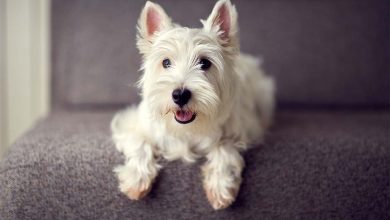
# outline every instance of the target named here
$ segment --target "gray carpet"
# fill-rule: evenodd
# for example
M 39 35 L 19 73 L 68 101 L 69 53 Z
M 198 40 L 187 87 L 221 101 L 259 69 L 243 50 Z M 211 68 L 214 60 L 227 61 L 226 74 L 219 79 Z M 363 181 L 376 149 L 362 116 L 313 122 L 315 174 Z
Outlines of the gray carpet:
M 117 182 L 111 170 L 114 166 L 123 162 L 123 158 L 115 149 L 109 137 L 108 125 L 113 113 L 80 112 L 56 113 L 40 122 L 13 146 L 6 158 L 0 162 L 0 219 L 252 219 L 390 219 L 390 116 L 389 112 L 367 111 L 284 111 L 278 113 L 275 124 L 267 136 L 265 144 L 252 149 L 246 153 L 246 166 L 242 188 L 234 205 L 226 210 L 214 211 L 208 203 L 201 187 L 199 166 L 201 162 L 194 164 L 184 164 L 180 162 L 161 162 L 166 165 L 160 174 L 150 195 L 142 201 L 135 202 L 128 199 L 117 190 Z

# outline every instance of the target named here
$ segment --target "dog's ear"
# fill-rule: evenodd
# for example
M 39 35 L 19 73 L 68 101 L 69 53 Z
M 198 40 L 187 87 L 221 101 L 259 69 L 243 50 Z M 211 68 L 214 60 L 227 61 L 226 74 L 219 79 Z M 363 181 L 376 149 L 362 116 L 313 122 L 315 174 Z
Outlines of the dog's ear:
M 139 18 L 137 27 L 138 31 L 137 40 L 137 45 L 141 53 L 146 53 L 151 45 L 156 34 L 157 33 L 163 30 L 171 28 L 172 24 L 171 20 L 160 5 L 149 1 L 147 1 L 143 9 Z
M 238 25 L 237 24 L 237 12 L 235 6 L 231 4 L 230 0 L 219 0 L 215 5 L 211 13 L 206 21 L 202 21 L 205 31 L 216 32 L 220 38 L 228 43 L 237 40 Z

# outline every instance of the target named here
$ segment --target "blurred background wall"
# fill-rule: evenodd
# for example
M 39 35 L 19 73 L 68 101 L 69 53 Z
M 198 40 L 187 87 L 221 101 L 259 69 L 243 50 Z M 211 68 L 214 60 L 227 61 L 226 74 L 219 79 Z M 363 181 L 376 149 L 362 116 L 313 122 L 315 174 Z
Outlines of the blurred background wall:
M 12 143 L 31 126 L 38 119 L 46 114 L 49 110 L 49 85 L 50 79 L 49 72 L 50 68 L 49 63 L 49 30 L 50 0 L 0 0 L 0 158 L 3 156 L 8 146 Z

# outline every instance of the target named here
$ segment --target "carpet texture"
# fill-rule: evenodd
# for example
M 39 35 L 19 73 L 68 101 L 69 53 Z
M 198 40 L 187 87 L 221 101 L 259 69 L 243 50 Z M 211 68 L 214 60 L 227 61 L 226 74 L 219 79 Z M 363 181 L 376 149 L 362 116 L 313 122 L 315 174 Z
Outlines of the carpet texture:
M 243 174 L 244 180 L 236 202 L 228 210 L 214 211 L 208 203 L 201 186 L 200 166 L 202 162 L 191 164 L 185 164 L 179 161 L 171 162 L 162 161 L 165 167 L 160 173 L 149 196 L 139 202 L 131 201 L 121 194 L 117 188 L 117 181 L 112 171 L 113 167 L 122 163 L 124 158 L 115 149 L 110 139 L 108 126 L 113 112 L 100 113 L 94 112 L 57 112 L 42 121 L 15 143 L 4 160 L 0 161 L 0 219 L 147 219 L 341 219 L 390 219 L 390 116 L 389 112 L 368 111 L 281 111 L 277 115 L 275 124 L 267 136 L 265 143 L 252 149 L 245 154 L 246 166 Z

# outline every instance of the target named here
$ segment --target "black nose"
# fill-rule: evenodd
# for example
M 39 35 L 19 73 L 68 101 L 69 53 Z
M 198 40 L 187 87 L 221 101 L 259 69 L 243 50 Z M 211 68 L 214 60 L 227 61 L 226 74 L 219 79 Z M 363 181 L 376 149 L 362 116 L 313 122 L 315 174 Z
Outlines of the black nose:
M 186 104 L 187 104 L 191 97 L 191 92 L 187 89 L 175 89 L 172 93 L 172 98 L 174 102 L 175 103 L 181 107 L 182 107 Z

